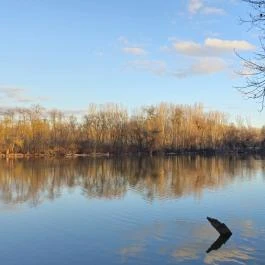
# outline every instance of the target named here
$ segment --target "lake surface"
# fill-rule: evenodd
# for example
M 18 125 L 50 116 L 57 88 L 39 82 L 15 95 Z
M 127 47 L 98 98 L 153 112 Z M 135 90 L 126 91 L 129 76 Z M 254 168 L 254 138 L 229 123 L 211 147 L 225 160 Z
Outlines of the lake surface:
M 228 157 L 224 158 L 218 157 L 209 158 L 201 157 L 174 157 L 162 158 L 154 158 L 99 159 L 29 160 L 0 160 L 0 260 L 3 265 L 37 265 L 132 264 L 265 264 L 265 161 L 257 157 L 240 158 Z M 227 224 L 234 234 L 219 250 L 205 253 L 219 236 L 206 219 L 207 215 L 216 218 Z

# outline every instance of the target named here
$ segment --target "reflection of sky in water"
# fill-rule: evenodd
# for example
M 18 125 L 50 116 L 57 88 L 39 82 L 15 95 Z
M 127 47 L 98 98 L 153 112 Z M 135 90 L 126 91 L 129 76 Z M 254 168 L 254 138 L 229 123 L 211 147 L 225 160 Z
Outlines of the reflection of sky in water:
M 177 221 L 174 223 L 154 224 L 138 231 L 133 230 L 127 241 L 131 241 L 131 244 L 121 249 L 120 252 L 124 261 L 133 257 L 139 256 L 140 258 L 146 255 L 156 256 L 156 255 L 168 257 L 174 265 L 174 260 L 179 263 L 197 264 L 218 264 L 225 262 L 239 264 L 248 264 L 255 261 L 256 248 L 260 247 L 257 243 L 264 244 L 264 239 L 260 240 L 254 239 L 253 236 L 259 232 L 251 220 L 243 221 L 232 221 L 234 228 L 234 234 L 224 247 L 217 251 L 214 251 L 209 254 L 204 253 L 207 249 L 215 240 L 219 236 L 216 231 L 209 226 L 206 222 L 200 224 L 187 221 Z M 155 250 L 155 254 L 151 252 Z M 263 235 L 259 234 L 259 236 L 265 236 Z
M 1 263 L 6 265 L 65 264 L 224 264 L 262 264 L 265 257 L 264 175 L 262 169 L 263 161 L 234 161 L 233 163 L 221 160 L 181 160 L 177 161 L 159 159 L 150 165 L 148 159 L 142 162 L 144 166 L 140 171 L 138 162 L 127 160 L 123 163 L 101 162 L 88 163 L 71 161 L 66 163 L 48 162 L 37 164 L 38 168 L 24 162 L 1 167 L 0 176 L 1 201 L 0 206 L 0 243 Z M 206 216 L 215 217 L 226 223 L 233 232 L 233 236 L 222 248 L 207 255 L 206 251 L 217 238 L 218 234 L 208 223 Z M 150 178 L 151 171 L 154 176 Z

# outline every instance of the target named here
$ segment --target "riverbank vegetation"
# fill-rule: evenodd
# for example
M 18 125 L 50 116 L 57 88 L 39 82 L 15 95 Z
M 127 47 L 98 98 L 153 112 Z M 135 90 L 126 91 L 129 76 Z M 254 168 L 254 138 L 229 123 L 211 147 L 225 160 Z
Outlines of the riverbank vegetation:
M 205 111 L 202 105 L 198 104 L 192 106 L 161 103 L 160 105 L 142 107 L 131 113 L 119 105 L 114 104 L 96 105 L 90 105 L 85 114 L 70 115 L 58 110 L 46 110 L 40 106 L 36 106 L 26 109 L 11 109 L 2 112 L 0 122 L 0 152 L 2 156 L 11 156 L 16 153 L 22 156 L 46 156 L 86 154 L 124 154 L 145 153 L 150 154 L 161 153 L 172 154 L 190 152 L 242 152 L 262 150 L 265 145 L 265 128 L 257 128 L 242 122 L 230 123 L 224 113 L 216 111 Z

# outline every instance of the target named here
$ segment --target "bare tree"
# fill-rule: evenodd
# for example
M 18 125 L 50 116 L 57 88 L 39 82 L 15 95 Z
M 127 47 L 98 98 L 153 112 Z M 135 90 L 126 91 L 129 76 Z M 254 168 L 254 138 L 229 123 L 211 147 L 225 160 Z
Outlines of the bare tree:
M 243 58 L 240 54 L 236 53 L 238 57 L 242 60 L 243 64 L 243 70 L 239 73 L 245 77 L 246 81 L 245 85 L 238 88 L 241 93 L 248 98 L 256 100 L 261 104 L 261 112 L 265 105 L 265 65 L 264 61 L 265 57 L 265 0 L 241 0 L 244 2 L 250 4 L 251 10 L 247 19 L 241 19 L 241 23 L 247 23 L 250 25 L 250 29 L 254 29 L 258 31 L 259 35 L 260 46 L 260 50 L 254 54 L 253 58 Z

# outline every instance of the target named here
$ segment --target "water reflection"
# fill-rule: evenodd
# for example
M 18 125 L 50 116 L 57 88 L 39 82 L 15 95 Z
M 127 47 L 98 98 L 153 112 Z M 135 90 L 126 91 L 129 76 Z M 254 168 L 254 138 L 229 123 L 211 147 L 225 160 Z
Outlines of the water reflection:
M 194 246 L 191 248 L 184 248 L 180 249 L 173 253 L 173 255 L 176 259 L 178 262 L 191 261 L 190 265 L 191 264 L 197 260 L 201 259 L 203 261 L 202 264 L 209 264 L 214 265 L 223 263 L 227 264 L 248 264 L 245 262 L 247 262 L 254 259 L 253 255 L 255 252 L 255 250 L 247 247 L 245 246 L 240 246 L 239 248 L 235 247 L 232 248 L 222 249 L 218 251 L 212 252 L 204 257 L 200 257 L 200 251 L 199 253 L 200 247 L 198 250 L 198 246 Z
M 230 238 L 232 235 L 233 234 L 229 234 L 225 235 L 220 235 L 218 238 L 211 246 L 207 251 L 208 254 L 212 252 L 213 251 L 219 250 Z
M 250 238 L 246 234 L 247 227 L 239 225 L 240 221 L 235 223 L 236 230 L 235 237 L 232 241 L 230 238 L 230 234 L 228 237 L 219 238 L 211 247 L 207 253 L 204 251 L 211 240 L 217 233 L 206 224 L 200 223 L 196 223 L 186 220 L 173 223 L 161 223 L 151 224 L 146 227 L 141 228 L 139 231 L 132 231 L 132 234 L 127 237 L 125 242 L 131 242 L 131 244 L 121 248 L 118 252 L 121 256 L 121 263 L 129 263 L 130 260 L 142 261 L 144 257 L 149 257 L 150 255 L 156 258 L 158 261 L 153 260 L 153 264 L 162 264 L 158 262 L 162 255 L 167 262 L 170 257 L 174 260 L 168 264 L 210 264 L 214 265 L 219 264 L 249 264 L 249 262 L 255 260 L 256 251 L 257 246 L 251 246 L 248 243 Z M 224 241 L 230 239 L 229 244 L 225 247 L 220 248 Z M 264 237 L 264 233 L 259 236 Z M 253 225 L 252 229 L 256 230 Z M 154 244 L 156 247 L 151 248 Z M 155 235 L 159 233 L 159 237 Z M 151 241 L 153 245 L 149 245 Z M 250 222 L 248 219 L 246 222 Z
M 29 265 L 104 264 L 114 265 L 121 264 L 193 264 L 261 264 L 264 260 L 265 231 L 264 196 L 264 169 L 265 161 L 251 157 L 243 159 L 214 157 L 210 158 L 200 157 L 187 157 L 149 158 L 141 158 L 105 159 L 21 160 L 12 161 L 0 160 L 0 250 L 2 263 L 8 265 L 25 264 Z M 220 238 L 213 244 L 219 234 L 211 227 L 206 219 L 208 215 L 215 217 L 227 224 L 233 233 L 232 238 Z M 208 248 L 210 253 L 205 253 Z
M 156 158 L 98 159 L 92 160 L 88 159 L 62 160 L 32 160 L 0 161 L 0 198 L 2 202 L 16 204 L 14 203 L 28 202 L 33 205 L 37 205 L 47 199 L 53 200 L 59 196 L 66 187 L 69 191 L 77 187 L 81 188 L 84 196 L 109 199 L 123 197 L 130 188 L 142 194 L 146 200 L 152 200 L 155 198 L 177 198 L 186 195 L 192 195 L 198 199 L 205 189 L 216 189 L 221 188 L 238 179 L 249 179 L 253 177 L 257 171 L 262 169 L 264 162 L 252 158 L 244 159 L 213 157 L 215 158 L 191 157 L 181 157 L 165 158 L 154 157 Z

